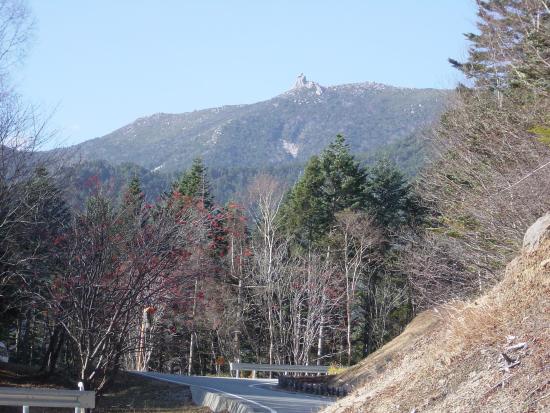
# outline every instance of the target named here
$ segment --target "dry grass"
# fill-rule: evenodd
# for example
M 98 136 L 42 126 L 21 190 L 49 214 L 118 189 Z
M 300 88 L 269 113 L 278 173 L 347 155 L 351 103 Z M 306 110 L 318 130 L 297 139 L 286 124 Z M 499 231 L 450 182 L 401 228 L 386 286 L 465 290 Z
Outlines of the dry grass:
M 546 244 L 535 253 L 524 255 L 510 263 L 503 280 L 486 294 L 473 301 L 452 303 L 419 315 L 401 335 L 355 367 L 337 377 L 341 381 L 355 383 L 357 389 L 351 396 L 340 401 L 326 411 L 335 412 L 411 412 L 414 408 L 418 412 L 535 412 L 550 411 L 550 277 L 550 242 Z M 508 371 L 503 370 L 502 352 L 520 362 Z M 506 350 L 509 345 L 526 342 L 526 349 Z

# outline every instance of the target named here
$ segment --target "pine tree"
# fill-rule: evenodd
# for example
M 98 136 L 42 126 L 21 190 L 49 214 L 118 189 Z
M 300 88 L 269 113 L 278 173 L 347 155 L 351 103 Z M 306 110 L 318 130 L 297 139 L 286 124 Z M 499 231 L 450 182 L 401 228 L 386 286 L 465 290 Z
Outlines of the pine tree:
M 335 215 L 344 209 L 357 210 L 362 208 L 364 204 L 364 189 L 366 173 L 351 154 L 343 136 L 339 135 L 322 153 L 319 157 L 312 157 L 306 167 L 303 175 L 290 192 L 283 208 L 283 219 L 285 227 L 301 245 L 309 245 L 321 242 L 328 233 L 335 221 Z
M 418 197 L 402 172 L 387 160 L 380 160 L 374 167 L 369 170 L 365 188 L 365 209 L 374 216 L 377 223 L 380 227 L 390 231 L 395 229 L 403 225 L 411 225 L 416 222 L 419 223 L 423 221 L 426 211 L 422 206 Z
M 46 253 L 50 243 L 60 234 L 64 231 L 66 226 L 69 222 L 70 216 L 69 208 L 60 189 L 55 184 L 51 176 L 45 167 L 40 166 L 35 169 L 34 175 L 31 177 L 26 186 L 26 195 L 25 204 L 34 206 L 28 209 L 27 227 L 26 231 L 22 231 L 23 236 L 28 236 L 29 248 Z
M 207 175 L 207 170 L 201 158 L 196 158 L 193 163 L 190 169 L 183 174 L 179 181 L 175 183 L 175 189 L 179 194 L 200 200 L 203 204 L 205 208 L 210 209 L 212 206 L 213 200 L 209 181 Z
M 324 180 L 322 186 L 323 196 L 330 212 L 331 218 L 336 213 L 345 209 L 349 209 L 353 210 L 360 209 L 364 203 L 364 187 L 366 175 L 365 171 L 358 163 L 350 152 L 344 137 L 338 134 L 336 138 L 322 153 L 320 159 L 320 165 Z
M 326 202 L 322 191 L 322 187 L 324 183 L 324 177 L 322 173 L 320 159 L 316 156 L 312 156 L 306 166 L 303 175 L 292 189 L 288 195 L 282 210 L 283 224 L 287 232 L 292 235 L 297 243 L 303 246 L 310 245 L 320 239 L 328 230 L 330 223 L 330 217 Z
M 63 250 L 59 245 L 69 225 L 71 216 L 61 191 L 56 185 L 45 167 L 39 166 L 24 185 L 24 199 L 22 203 L 26 208 L 24 215 L 17 226 L 14 238 L 18 252 L 18 259 L 21 264 L 17 270 L 21 277 L 13 280 L 17 283 L 7 286 L 16 288 L 18 298 L 11 299 L 10 305 L 18 309 L 19 317 L 30 318 L 31 309 L 43 305 L 42 298 L 48 296 L 53 275 L 63 270 L 59 264 L 59 257 Z M 29 350 L 32 344 L 30 329 L 26 331 L 17 349 L 15 356 L 18 361 L 26 363 L 38 362 L 31 358 Z M 33 321 L 50 322 L 49 319 L 42 320 L 44 313 L 32 315 Z
M 452 65 L 464 73 L 466 77 L 474 81 L 475 86 L 495 91 L 499 99 L 502 92 L 511 84 L 526 84 L 537 87 L 548 87 L 548 80 L 550 56 L 549 48 L 550 44 L 550 2 L 546 0 L 537 1 L 529 0 L 478 0 L 478 16 L 477 33 L 469 33 L 465 35 L 470 44 L 468 61 L 460 62 L 454 59 L 448 59 Z
M 122 218 L 121 223 L 126 230 L 129 230 L 133 225 L 142 226 L 146 219 L 142 212 L 144 204 L 145 195 L 142 191 L 139 177 L 135 175 L 129 182 L 124 192 L 121 207 L 121 216 Z
M 385 317 L 383 330 L 377 328 L 378 309 L 377 302 L 382 302 L 386 298 L 377 296 L 377 291 L 405 291 L 406 275 L 395 268 L 396 253 L 399 242 L 395 235 L 399 229 L 405 226 L 411 227 L 422 223 L 426 216 L 427 211 L 422 205 L 418 196 L 402 172 L 387 160 L 382 159 L 373 167 L 369 169 L 365 187 L 365 210 L 373 219 L 383 235 L 381 242 L 376 246 L 377 256 L 377 264 L 368 270 L 368 275 L 364 280 L 362 294 L 362 311 L 364 315 L 363 332 L 363 350 L 366 355 L 397 334 L 403 324 L 407 322 L 412 310 L 409 301 L 404 299 L 391 303 L 391 310 Z
M 129 181 L 128 185 L 124 194 L 123 207 L 128 210 L 134 214 L 140 211 L 145 197 L 143 191 L 142 193 L 140 178 L 136 175 Z

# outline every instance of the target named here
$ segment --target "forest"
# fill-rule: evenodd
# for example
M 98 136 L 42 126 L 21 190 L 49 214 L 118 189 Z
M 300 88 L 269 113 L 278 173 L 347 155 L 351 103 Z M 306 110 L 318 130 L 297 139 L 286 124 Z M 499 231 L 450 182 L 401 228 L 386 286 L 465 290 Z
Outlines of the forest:
M 283 364 L 330 364 L 334 371 L 358 362 L 400 333 L 415 314 L 436 304 L 480 294 L 500 279 L 505 265 L 519 249 L 525 228 L 550 209 L 550 107 L 550 6 L 547 0 L 478 1 L 478 32 L 466 35 L 470 50 L 466 61 L 449 60 L 464 77 L 440 122 L 425 135 L 430 161 L 412 178 L 384 156 L 365 167 L 340 134 L 316 156 L 312 156 L 293 185 L 266 172 L 251 177 L 239 190 L 240 196 L 221 204 L 212 194 L 210 171 L 199 157 L 155 200 L 148 198 L 136 173 L 113 200 L 98 175 L 87 179 L 82 209 L 73 207 L 58 176 L 64 159 L 36 155 L 42 141 L 48 138 L 46 123 L 3 82 L 0 104 L 0 338 L 8 344 L 11 359 L 19 363 L 40 366 L 45 376 L 61 369 L 102 393 L 120 370 L 150 370 L 188 374 L 229 374 L 229 361 Z M 0 12 L 0 74 L 8 81 L 10 67 L 25 47 L 29 15 L 23 7 Z

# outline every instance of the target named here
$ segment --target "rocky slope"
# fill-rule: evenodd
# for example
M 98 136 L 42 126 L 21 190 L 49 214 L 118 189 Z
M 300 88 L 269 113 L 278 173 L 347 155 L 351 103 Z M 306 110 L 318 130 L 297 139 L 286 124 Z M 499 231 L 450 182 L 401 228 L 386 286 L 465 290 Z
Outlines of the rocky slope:
M 494 288 L 475 300 L 452 303 L 423 313 L 416 317 L 402 334 L 361 362 L 338 377 L 337 382 L 352 384 L 355 388 L 353 393 L 329 408 L 325 412 L 502 412 L 550 412 L 550 299 L 550 213 L 536 222 L 526 233 L 522 254 L 508 265 L 504 278 Z

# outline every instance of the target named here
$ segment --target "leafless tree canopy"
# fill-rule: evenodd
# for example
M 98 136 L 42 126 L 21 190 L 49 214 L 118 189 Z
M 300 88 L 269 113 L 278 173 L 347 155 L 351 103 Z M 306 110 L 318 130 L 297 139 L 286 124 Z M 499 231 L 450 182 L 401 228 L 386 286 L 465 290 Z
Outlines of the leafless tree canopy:
M 498 279 L 504 265 L 518 250 L 524 230 L 550 207 L 550 148 L 542 135 L 549 125 L 549 81 L 550 19 L 548 2 L 543 0 L 526 0 L 513 2 L 485 2 L 486 6 L 480 5 L 480 36 L 469 36 L 473 43 L 469 61 L 461 65 L 465 73 L 477 81 L 475 88 L 459 88 L 454 106 L 443 116 L 440 126 L 434 131 L 431 142 L 435 155 L 434 163 L 421 175 L 420 184 L 425 199 L 431 206 L 437 221 L 420 239 L 411 235 L 410 253 L 402 264 L 411 269 L 411 280 L 419 294 L 418 302 L 424 305 L 478 292 Z

